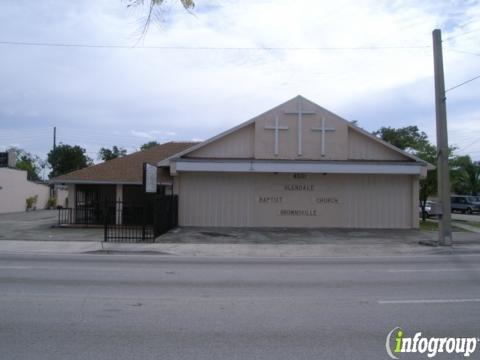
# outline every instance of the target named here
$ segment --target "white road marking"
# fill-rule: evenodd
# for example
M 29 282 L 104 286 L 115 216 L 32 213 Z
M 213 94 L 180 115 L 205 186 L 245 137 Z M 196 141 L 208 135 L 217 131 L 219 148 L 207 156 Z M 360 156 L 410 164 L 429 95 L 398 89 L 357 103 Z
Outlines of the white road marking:
M 467 299 L 463 298 L 465 299 L 427 299 L 405 300 L 379 300 L 378 303 L 382 305 L 387 304 L 432 304 L 455 303 L 473 303 L 480 302 L 480 298 L 475 298 Z
M 480 268 L 461 268 L 463 269 L 456 268 L 450 269 L 441 268 L 437 269 L 390 269 L 386 271 L 389 272 L 395 273 L 404 272 L 450 272 L 469 271 L 480 271 Z

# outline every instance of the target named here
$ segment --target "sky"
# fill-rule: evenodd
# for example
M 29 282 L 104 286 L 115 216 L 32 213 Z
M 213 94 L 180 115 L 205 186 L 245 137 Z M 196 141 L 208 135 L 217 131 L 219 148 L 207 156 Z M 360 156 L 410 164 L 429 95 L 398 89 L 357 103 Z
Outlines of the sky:
M 186 12 L 177 0 L 166 0 L 146 34 L 141 36 L 147 7 L 128 6 L 129 0 L 91 0 L 69 1 L 47 0 L 1 0 L 0 7 L 0 150 L 16 145 L 43 158 L 52 147 L 53 127 L 57 127 L 57 143 L 83 146 L 91 158 L 98 162 L 98 150 L 102 147 L 121 146 L 132 152 L 148 141 L 197 141 L 207 139 L 300 94 L 369 131 L 374 131 L 384 126 L 397 127 L 416 125 L 435 143 L 435 121 L 432 40 L 432 29 L 442 29 L 446 89 L 480 75 L 480 0 L 296 0 L 197 0 L 195 10 Z M 458 148 L 457 153 L 480 160 L 480 79 L 447 92 L 449 142 Z M 14 45 L 7 42 L 89 45 L 94 47 Z

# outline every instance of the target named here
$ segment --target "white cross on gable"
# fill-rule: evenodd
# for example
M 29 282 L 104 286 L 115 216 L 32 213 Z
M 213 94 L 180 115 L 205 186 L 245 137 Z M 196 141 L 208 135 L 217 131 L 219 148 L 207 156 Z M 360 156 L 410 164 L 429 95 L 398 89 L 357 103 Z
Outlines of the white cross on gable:
M 269 130 L 274 130 L 274 134 L 275 138 L 274 143 L 274 154 L 277 155 L 279 154 L 278 148 L 279 138 L 279 131 L 282 130 L 288 130 L 288 126 L 280 126 L 279 123 L 279 119 L 277 114 L 275 117 L 275 121 L 274 126 L 268 125 L 266 125 L 264 129 Z
M 325 119 L 322 115 L 321 120 L 321 128 L 315 127 L 310 130 L 315 131 L 321 131 L 321 156 L 324 157 L 325 155 L 325 133 L 328 132 L 334 132 L 335 130 L 335 128 L 327 128 L 325 125 Z
M 299 97 L 297 103 L 297 110 L 292 112 L 285 112 L 285 114 L 294 114 L 298 115 L 298 123 L 297 121 L 298 128 L 298 132 L 297 130 L 298 136 L 297 142 L 298 144 L 298 150 L 297 152 L 299 156 L 301 156 L 303 152 L 302 141 L 303 143 L 302 136 L 302 125 L 303 115 L 313 115 L 317 113 L 313 111 L 304 111 L 303 108 L 302 103 L 302 99 L 303 98 Z

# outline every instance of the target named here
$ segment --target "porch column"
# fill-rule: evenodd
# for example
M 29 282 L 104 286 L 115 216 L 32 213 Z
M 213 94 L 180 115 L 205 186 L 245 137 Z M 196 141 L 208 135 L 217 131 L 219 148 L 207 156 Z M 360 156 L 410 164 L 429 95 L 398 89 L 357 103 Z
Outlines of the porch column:
M 180 176 L 172 176 L 172 194 L 177 195 L 179 194 L 180 184 Z
M 116 213 L 115 211 L 116 217 L 116 225 L 120 225 L 122 224 L 123 200 L 123 185 L 121 184 L 117 184 L 116 187 Z
M 70 213 L 71 218 L 69 220 L 72 224 L 76 223 L 76 185 L 74 184 L 69 184 L 68 187 L 68 193 L 67 197 L 68 201 L 67 208 L 71 208 Z

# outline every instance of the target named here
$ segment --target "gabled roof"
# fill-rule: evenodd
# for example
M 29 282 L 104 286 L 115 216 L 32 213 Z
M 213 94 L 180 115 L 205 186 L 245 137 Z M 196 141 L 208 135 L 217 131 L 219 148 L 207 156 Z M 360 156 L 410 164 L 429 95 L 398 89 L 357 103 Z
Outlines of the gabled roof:
M 51 179 L 50 183 L 93 183 L 116 184 L 142 184 L 143 164 L 145 162 L 154 165 L 158 162 L 172 155 L 182 151 L 197 144 L 193 142 L 170 142 L 158 145 L 146 150 L 140 151 L 118 158 L 85 168 Z
M 261 114 L 230 129 L 210 138 L 187 149 L 183 150 L 164 159 L 156 164 L 159 166 L 168 166 L 171 159 L 179 158 L 188 154 L 232 133 L 238 130 L 250 125 L 255 122 L 257 118 L 296 99 L 303 99 L 317 106 L 324 111 L 333 115 L 345 123 L 347 127 L 362 134 L 394 151 L 399 153 L 408 158 L 416 162 L 419 162 L 425 164 L 429 170 L 434 168 L 434 166 L 411 154 L 398 148 L 391 144 L 382 140 L 370 133 L 353 124 L 349 121 L 337 115 L 300 95 L 288 100 L 273 108 L 266 111 Z
M 368 137 L 373 140 L 378 142 L 391 149 L 397 152 L 402 154 L 407 157 L 417 162 L 424 163 L 428 168 L 428 170 L 432 170 L 435 169 L 435 166 L 418 157 L 403 150 L 395 146 L 390 143 L 383 140 L 363 129 L 349 122 L 348 123 L 348 127 Z

